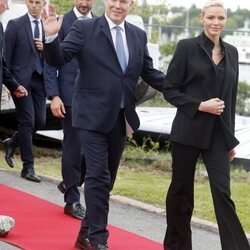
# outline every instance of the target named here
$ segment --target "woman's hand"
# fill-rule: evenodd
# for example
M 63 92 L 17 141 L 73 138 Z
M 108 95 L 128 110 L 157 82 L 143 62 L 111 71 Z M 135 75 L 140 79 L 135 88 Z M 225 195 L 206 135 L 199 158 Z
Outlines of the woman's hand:
M 215 115 L 221 115 L 221 114 L 224 110 L 225 107 L 224 102 L 225 101 L 218 99 L 220 98 L 213 98 L 206 101 L 201 102 L 199 106 L 198 110 L 202 112 L 206 112 Z

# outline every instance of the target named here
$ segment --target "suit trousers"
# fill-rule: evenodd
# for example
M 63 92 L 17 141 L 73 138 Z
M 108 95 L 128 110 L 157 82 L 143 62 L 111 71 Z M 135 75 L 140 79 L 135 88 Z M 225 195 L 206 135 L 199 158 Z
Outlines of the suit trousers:
M 230 196 L 230 173 L 229 152 L 222 132 L 220 128 L 216 128 L 213 133 L 210 148 L 208 149 L 202 149 L 173 142 L 172 147 L 172 181 L 169 188 L 166 200 L 167 218 L 167 228 L 164 243 L 164 250 L 192 250 L 191 233 L 191 228 L 190 224 L 194 205 L 194 181 L 195 167 L 199 156 L 201 155 L 207 171 L 211 190 L 216 217 L 219 229 L 222 250 L 250 250 L 247 239 L 235 210 L 235 206 Z
M 62 174 L 63 180 L 66 186 L 66 192 L 64 197 L 65 203 L 72 204 L 80 201 L 80 193 L 78 189 L 78 186 L 82 185 L 84 178 L 86 169 L 85 164 L 85 160 L 83 154 L 81 154 L 81 147 L 80 142 L 79 133 L 78 129 L 72 127 L 72 110 L 71 106 L 65 106 L 66 112 L 65 117 L 62 121 L 62 126 L 64 135 L 62 143 L 62 158 L 61 162 L 62 166 Z
M 45 125 L 46 119 L 46 97 L 44 85 L 42 76 L 35 73 L 33 74 L 30 82 L 26 88 L 28 92 L 28 96 L 21 98 L 16 98 L 14 95 L 13 98 L 16 108 L 16 115 L 18 126 L 18 130 L 11 139 L 13 146 L 19 146 L 20 148 L 21 159 L 23 162 L 23 169 L 24 173 L 34 170 L 34 158 L 32 150 L 32 138 L 34 133 Z
M 89 238 L 91 245 L 106 244 L 109 234 L 107 228 L 107 224 L 109 208 L 109 196 L 114 184 L 121 156 L 125 146 L 126 140 L 125 122 L 123 109 L 120 111 L 117 121 L 112 130 L 108 133 L 101 133 L 101 132 L 79 129 L 80 137 L 86 162 L 86 170 L 84 190 L 86 209 L 86 215 L 82 222 L 81 228 L 79 234 L 85 237 Z

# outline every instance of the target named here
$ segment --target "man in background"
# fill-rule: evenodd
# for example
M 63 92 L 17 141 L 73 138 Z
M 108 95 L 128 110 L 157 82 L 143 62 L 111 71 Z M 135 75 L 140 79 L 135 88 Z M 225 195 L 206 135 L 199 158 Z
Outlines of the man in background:
M 72 127 L 72 109 L 71 111 L 74 84 L 78 71 L 78 66 L 77 61 L 74 59 L 60 68 L 51 67 L 45 64 L 44 71 L 44 77 L 47 96 L 51 101 L 51 110 L 54 116 L 61 119 L 62 123 L 64 137 L 62 144 L 62 158 L 61 162 L 62 168 L 62 177 L 63 181 L 58 185 L 59 190 L 64 194 L 64 200 L 66 204 L 64 208 L 64 213 L 78 219 L 83 219 L 86 211 L 80 202 L 80 193 L 77 186 L 81 186 L 84 180 L 85 170 L 85 161 L 84 157 L 81 153 L 81 148 L 79 138 L 78 130 Z M 94 0 L 74 0 L 74 8 L 68 12 L 64 14 L 63 23 L 58 35 L 59 38 L 62 42 L 69 32 L 72 25 L 76 19 L 82 19 L 95 17 L 91 11 Z
M 27 96 L 27 92 L 25 88 L 18 83 L 12 76 L 9 71 L 7 67 L 6 62 L 3 56 L 3 43 L 4 45 L 3 36 L 3 27 L 1 21 L 0 24 L 0 71 L 0 98 L 1 98 L 2 90 L 2 86 L 3 82 L 4 84 L 16 98 Z M 4 11 L 9 9 L 7 0 L 0 0 L 0 16 Z M 0 100 L 0 110 L 1 108 L 1 99 Z
M 0 24 L 0 62 L 1 60 L 0 67 L 0 110 L 1 108 L 1 93 L 3 81 L 8 88 L 17 98 L 25 96 L 28 94 L 25 88 L 18 83 L 11 75 L 6 65 L 5 58 L 4 60 L 3 53 L 3 27 L 1 21 Z M 0 238 L 6 237 L 12 228 L 14 227 L 15 221 L 12 217 L 7 216 L 3 215 L 0 215 Z M 8 4 L 8 0 L 0 0 L 0 16 L 4 11 L 9 9 Z
M 23 163 L 23 167 L 21 173 L 21 177 L 30 181 L 39 182 L 42 180 L 35 174 L 34 163 L 34 158 L 32 148 L 32 142 L 33 134 L 44 126 L 46 118 L 46 98 L 43 75 L 43 58 L 42 54 L 43 48 L 43 40 L 44 34 L 40 18 L 41 12 L 45 5 L 45 0 L 26 0 L 25 2 L 28 9 L 28 13 L 18 18 L 9 21 L 6 28 L 5 35 L 6 63 L 12 74 L 21 84 L 25 86 L 28 92 L 28 96 L 24 98 L 18 99 L 14 96 L 13 98 L 16 108 L 16 115 L 18 126 L 17 132 L 10 138 L 6 139 L 3 143 L 6 150 L 6 155 L 5 159 L 10 167 L 14 167 L 13 157 L 16 147 L 20 148 L 21 159 Z

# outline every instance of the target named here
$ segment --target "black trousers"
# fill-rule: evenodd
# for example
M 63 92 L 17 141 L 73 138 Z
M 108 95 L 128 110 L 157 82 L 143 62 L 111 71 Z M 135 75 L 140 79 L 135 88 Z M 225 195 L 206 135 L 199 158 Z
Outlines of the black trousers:
M 16 109 L 16 115 L 18 126 L 18 131 L 13 135 L 11 140 L 14 147 L 20 147 L 21 159 L 23 163 L 23 169 L 24 173 L 30 172 L 34 171 L 34 158 L 32 148 L 33 143 L 32 142 L 33 134 L 44 126 L 46 121 L 46 96 L 43 79 L 43 76 L 35 73 L 32 76 L 32 77 L 30 82 L 26 88 L 28 92 L 28 96 L 20 98 L 13 97 Z
M 172 156 L 173 166 L 172 181 L 169 188 L 166 200 L 167 220 L 167 228 L 164 243 L 164 250 L 192 250 L 191 233 L 191 228 L 190 223 L 194 205 L 194 181 L 195 167 L 199 156 L 201 155 L 207 170 L 210 184 L 216 217 L 219 229 L 222 250 L 249 250 L 250 248 L 247 239 L 235 210 L 235 206 L 230 197 L 230 174 L 229 153 L 221 129 L 216 129 L 213 134 L 210 148 L 206 150 L 173 142 L 172 147 Z
M 86 169 L 85 164 L 85 159 L 81 153 L 81 149 L 79 133 L 78 129 L 72 127 L 72 110 L 70 106 L 65 107 L 66 112 L 65 117 L 62 121 L 63 132 L 64 134 L 62 145 L 62 158 L 61 162 L 62 166 L 62 175 L 66 188 L 66 192 L 64 196 L 64 201 L 69 204 L 72 204 L 80 201 L 80 193 L 78 189 L 78 186 L 82 185 L 84 178 Z
M 79 129 L 81 143 L 86 162 L 86 173 L 84 183 L 84 190 L 86 209 L 86 215 L 82 222 L 81 228 L 79 234 L 89 239 L 91 244 L 91 245 L 106 244 L 109 234 L 107 226 L 109 207 L 109 196 L 114 184 L 121 156 L 125 145 L 126 137 L 124 113 L 122 109 L 117 120 L 117 121 L 112 130 L 108 133 Z

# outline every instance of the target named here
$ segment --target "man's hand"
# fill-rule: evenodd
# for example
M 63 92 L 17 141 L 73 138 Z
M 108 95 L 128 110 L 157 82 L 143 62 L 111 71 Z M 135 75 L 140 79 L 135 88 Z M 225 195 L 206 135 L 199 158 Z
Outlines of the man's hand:
M 64 116 L 66 112 L 65 109 L 64 105 L 60 97 L 59 96 L 55 96 L 52 100 L 50 106 L 52 112 L 54 116 L 59 118 L 63 118 L 66 116 Z
M 45 33 L 46 36 L 51 36 L 57 34 L 60 29 L 62 24 L 63 16 L 59 16 L 59 18 L 57 18 L 55 8 L 55 6 L 51 4 L 49 4 L 48 7 L 48 14 L 45 8 L 43 10 L 41 14 L 43 25 L 43 26 Z
M 43 50 L 43 44 L 42 40 L 36 38 L 35 40 L 34 38 L 35 45 L 38 51 L 42 52 Z
M 202 112 L 206 112 L 215 115 L 221 115 L 221 114 L 224 110 L 225 106 L 223 101 L 218 98 L 214 98 L 207 100 L 208 101 L 201 102 L 199 107 L 198 110 Z
M 17 88 L 14 92 L 13 95 L 14 95 L 18 98 L 23 97 L 28 95 L 28 93 L 26 89 L 22 86 L 21 85 L 18 87 Z

